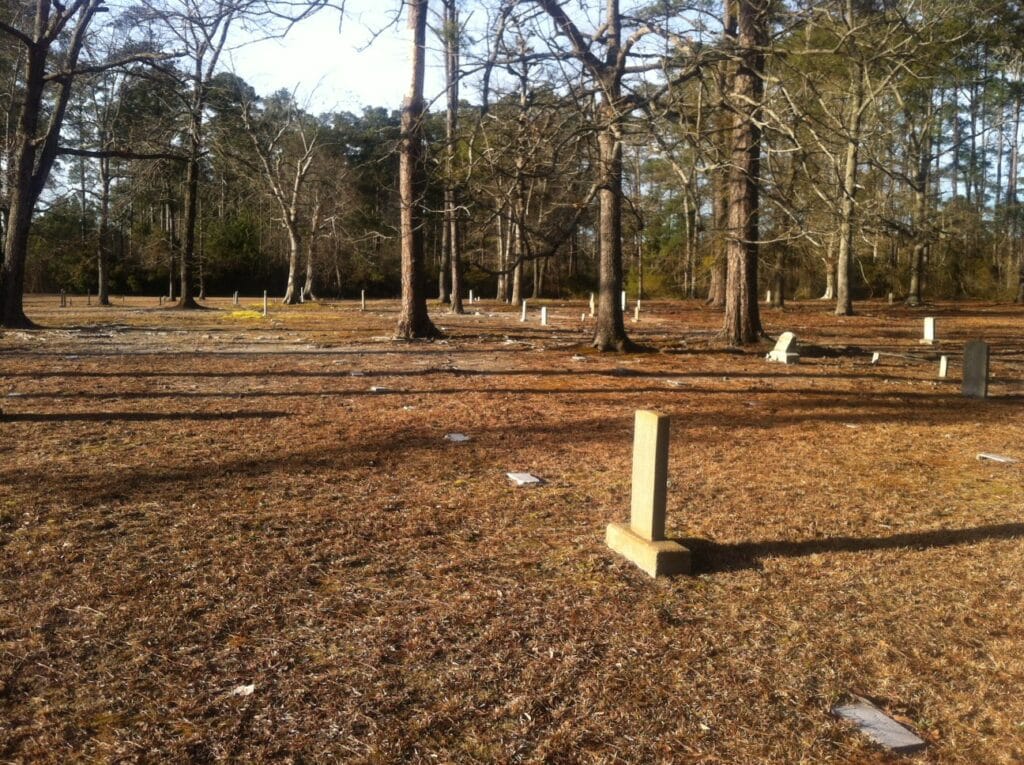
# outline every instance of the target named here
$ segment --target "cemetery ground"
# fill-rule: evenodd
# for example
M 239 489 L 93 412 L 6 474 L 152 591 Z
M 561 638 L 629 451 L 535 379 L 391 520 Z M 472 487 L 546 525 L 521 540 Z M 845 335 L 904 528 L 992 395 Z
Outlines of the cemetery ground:
M 893 758 L 829 712 L 853 694 L 867 697 L 928 741 L 919 762 L 994 763 L 1024 761 L 1024 472 L 1024 465 L 978 461 L 980 451 L 1024 458 L 1024 308 L 948 302 L 913 310 L 876 301 L 859 304 L 860 316 L 838 318 L 816 301 L 762 312 L 769 333 L 796 332 L 803 354 L 797 366 L 765 363 L 770 343 L 740 352 L 713 340 L 722 316 L 697 302 L 645 302 L 640 322 L 626 322 L 648 353 L 606 356 L 588 351 L 580 319 L 586 304 L 548 301 L 552 324 L 541 328 L 535 305 L 526 324 L 512 308 L 484 301 L 463 318 L 432 311 L 449 339 L 431 343 L 393 343 L 396 302 L 327 302 L 261 311 L 261 300 L 210 300 L 211 311 L 159 310 L 153 297 L 102 307 L 30 297 L 27 314 L 46 329 L 0 337 L 0 762 L 135 761 L 563 762 L 624 763 L 887 762 Z M 633 412 L 643 407 L 672 415 L 667 534 L 694 550 L 694 575 L 654 580 L 604 546 L 605 525 L 628 519 Z M 988 401 L 962 398 L 959 361 L 965 341 L 977 336 L 993 346 Z M 938 347 L 920 346 L 922 317 L 937 316 Z M 544 485 L 516 489 L 504 474 L 531 471 Z M 950 355 L 950 378 L 937 379 L 938 354 Z

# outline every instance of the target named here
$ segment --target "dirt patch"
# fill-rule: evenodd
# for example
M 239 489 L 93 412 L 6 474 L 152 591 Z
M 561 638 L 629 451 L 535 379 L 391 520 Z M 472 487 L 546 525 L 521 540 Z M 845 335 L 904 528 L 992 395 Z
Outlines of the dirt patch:
M 929 741 L 924 762 L 1017 762 L 1024 758 L 1022 626 L 1024 466 L 978 462 L 978 451 L 1024 457 L 1023 310 L 1005 305 L 945 304 L 915 311 L 870 302 L 856 317 L 833 317 L 820 302 L 764 311 L 769 332 L 791 331 L 815 349 L 796 366 L 766 364 L 763 348 L 737 351 L 714 341 L 721 316 L 696 303 L 649 302 L 630 332 L 653 353 L 602 356 L 588 351 L 584 303 L 549 302 L 552 326 L 518 322 L 518 311 L 484 302 L 463 318 L 434 313 L 447 341 L 393 343 L 394 302 L 275 305 L 264 319 L 261 300 L 211 300 L 212 312 L 160 311 L 154 299 L 131 299 L 112 308 L 59 308 L 56 296 L 29 299 L 28 315 L 47 329 L 0 336 L 0 761 L 285 759 L 366 762 L 884 762 L 885 756 L 828 713 L 849 692 L 869 697 Z M 650 407 L 673 415 L 668 530 L 695 550 L 696 576 L 653 582 L 603 546 L 604 526 L 627 518 L 632 412 Z M 991 400 L 979 403 L 959 396 L 959 353 L 973 336 L 993 344 Z M 920 347 L 922 316 L 939 316 L 939 348 Z M 504 478 L 507 471 L 528 471 L 546 480 L 540 488 L 516 489 Z M 939 353 L 950 354 L 952 377 L 936 379 Z M 464 444 L 444 440 L 451 431 L 472 437 Z

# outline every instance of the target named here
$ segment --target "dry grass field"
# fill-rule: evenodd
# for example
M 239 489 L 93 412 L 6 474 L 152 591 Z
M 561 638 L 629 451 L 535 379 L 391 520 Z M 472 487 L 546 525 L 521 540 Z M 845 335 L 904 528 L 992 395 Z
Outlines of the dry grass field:
M 714 342 L 720 316 L 697 303 L 651 302 L 630 331 L 650 352 L 624 356 L 592 353 L 580 317 L 584 304 L 550 301 L 551 327 L 487 301 L 463 318 L 433 312 L 449 338 L 431 343 L 394 343 L 395 302 L 305 304 L 260 316 L 256 299 L 208 301 L 213 310 L 189 313 L 158 309 L 156 299 L 131 298 L 108 309 L 30 297 L 27 313 L 45 329 L 0 337 L 0 762 L 244 762 L 465 763 L 881 763 L 893 759 L 829 713 L 852 693 L 868 697 L 929 742 L 912 761 L 930 763 L 1024 762 L 1024 308 L 951 302 L 916 310 L 865 302 L 856 317 L 838 318 L 816 301 L 763 312 L 769 333 L 792 330 L 807 347 L 799 366 L 767 364 L 762 348 L 737 351 Z M 695 551 L 695 575 L 653 581 L 604 546 L 605 525 L 628 518 L 632 417 L 638 407 L 672 414 L 668 532 Z M 959 353 L 973 336 L 993 344 L 991 399 L 961 398 Z M 938 316 L 939 349 L 918 345 L 924 315 Z M 511 487 L 506 471 L 530 471 L 546 480 L 540 488 Z M 1015 456 L 1021 464 L 982 463 L 979 451 Z M 951 377 L 936 379 L 939 352 L 951 355 Z M 468 434 L 468 444 L 445 441 L 451 431 Z

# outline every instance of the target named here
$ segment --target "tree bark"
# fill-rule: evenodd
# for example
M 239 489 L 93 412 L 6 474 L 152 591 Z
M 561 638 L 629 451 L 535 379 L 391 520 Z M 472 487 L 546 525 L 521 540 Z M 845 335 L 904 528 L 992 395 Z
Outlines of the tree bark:
M 98 236 L 97 259 L 97 292 L 98 304 L 102 306 L 109 306 L 109 278 L 110 242 L 109 221 L 110 191 L 111 184 L 110 169 L 110 159 L 102 158 L 99 163 L 100 183 L 100 214 Z
M 443 22 L 442 32 L 444 41 L 446 88 L 446 135 L 445 158 L 445 185 L 444 194 L 445 204 L 444 223 L 448 248 L 445 257 L 451 267 L 451 313 L 463 315 L 462 288 L 461 239 L 458 214 L 460 200 L 455 174 L 458 122 L 459 94 L 459 21 L 455 0 L 443 0 Z
M 761 133 L 758 124 L 758 114 L 763 92 L 762 76 L 764 57 L 761 49 L 765 36 L 765 0 L 740 0 L 738 4 L 738 64 L 733 84 L 734 110 L 732 158 L 728 184 L 729 191 L 726 298 L 723 338 L 732 344 L 741 345 L 758 341 L 764 334 L 759 315 L 758 296 L 758 231 L 760 150 Z
M 440 333 L 429 318 L 423 274 L 424 262 L 424 247 L 421 205 L 424 187 L 423 149 L 422 144 L 424 105 L 423 98 L 425 38 L 427 20 L 428 0 L 409 0 L 409 25 L 413 32 L 410 87 L 402 109 L 399 181 L 401 208 L 400 224 L 401 238 L 401 311 L 396 330 L 396 339 L 408 339 L 438 337 Z
M 293 221 L 289 221 L 288 229 L 289 247 L 289 257 L 288 280 L 285 294 L 282 300 L 282 304 L 291 305 L 298 304 L 300 300 L 298 285 L 298 271 L 301 248 L 301 237 L 297 226 Z
M 853 315 L 851 284 L 853 269 L 853 240 L 854 228 L 853 223 L 857 190 L 856 185 L 864 95 L 863 84 L 863 74 L 859 67 L 855 67 L 853 97 L 847 129 L 847 139 L 840 211 L 839 244 L 836 268 L 836 315 Z
M 196 97 L 198 106 L 194 105 L 190 117 L 189 136 L 189 155 L 187 160 L 182 223 L 183 235 L 179 266 L 180 270 L 179 300 L 177 305 L 178 309 L 196 309 L 201 307 L 195 302 L 193 280 L 194 276 L 199 172 L 199 161 L 201 149 L 201 129 L 202 111 L 204 100 L 198 93 Z M 197 83 L 196 88 L 202 87 Z

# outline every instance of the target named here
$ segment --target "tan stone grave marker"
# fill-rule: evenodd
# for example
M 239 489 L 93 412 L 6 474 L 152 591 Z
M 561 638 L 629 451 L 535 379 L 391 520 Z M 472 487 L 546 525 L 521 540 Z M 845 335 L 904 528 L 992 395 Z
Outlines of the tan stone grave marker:
M 631 499 L 631 515 L 629 524 L 610 523 L 607 528 L 606 539 L 608 546 L 631 561 L 652 577 L 689 573 L 691 569 L 691 555 L 689 549 L 665 538 L 667 480 L 669 441 L 669 417 L 652 411 L 640 410 L 635 413 L 635 423 Z

